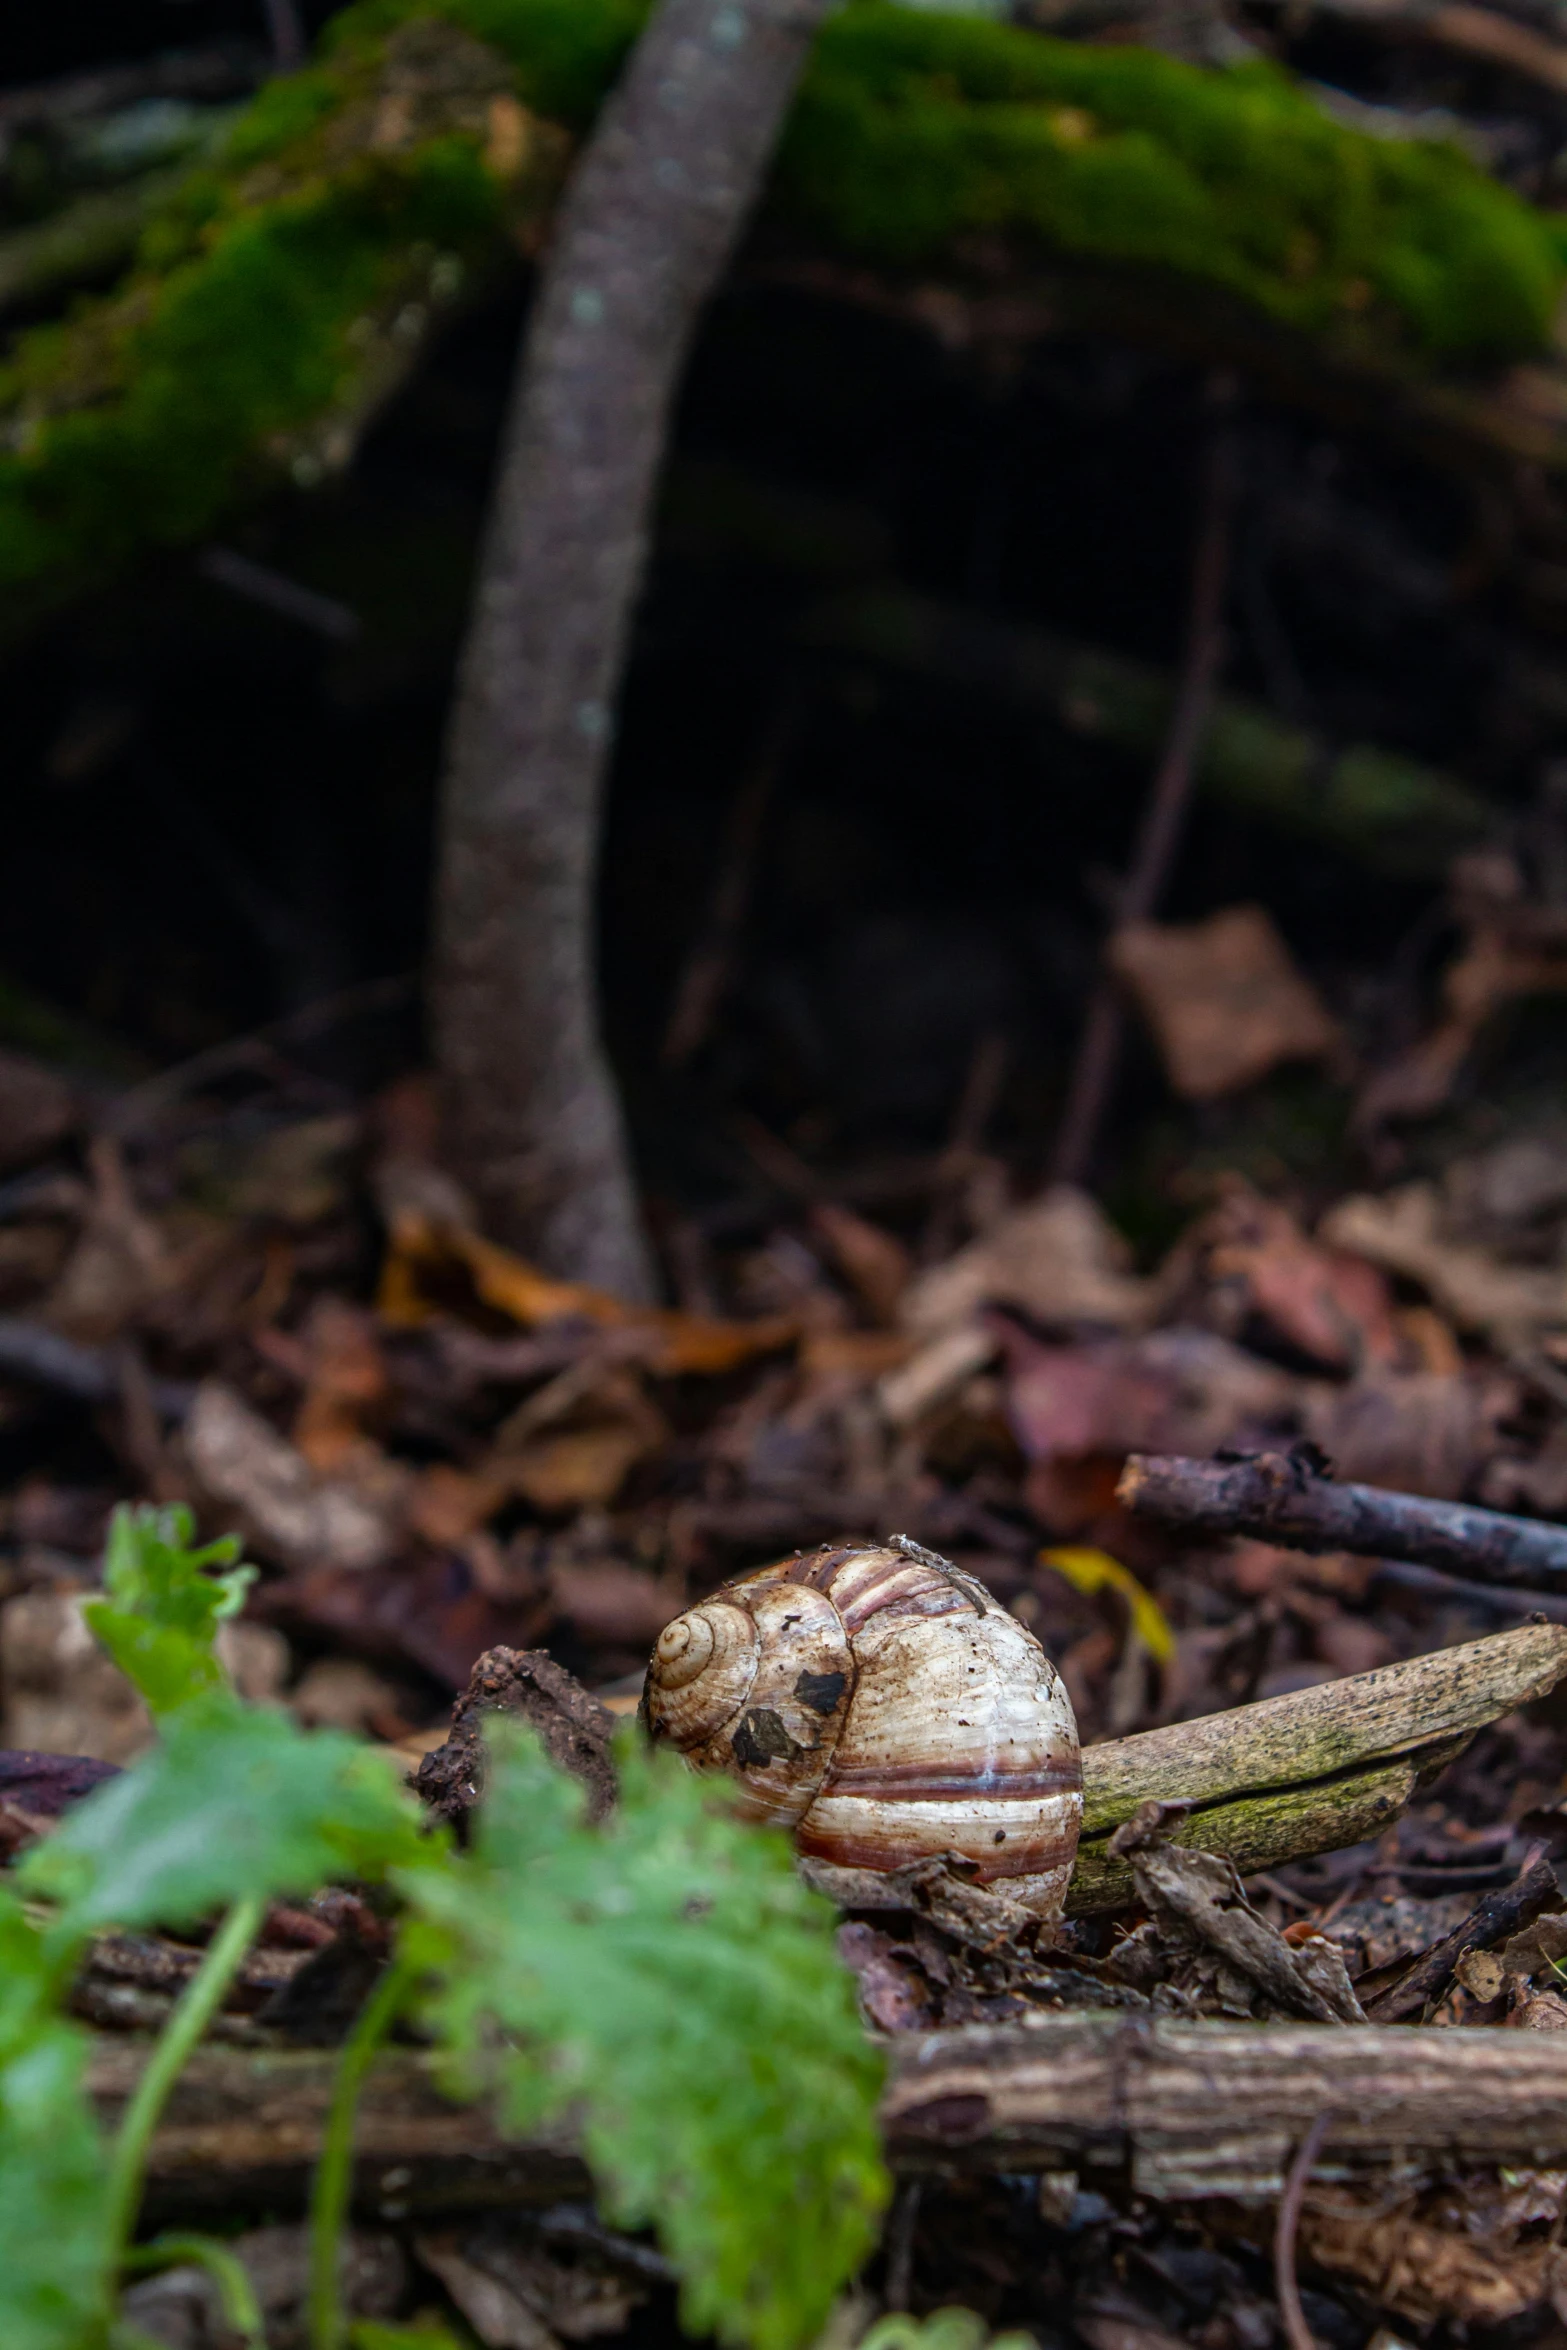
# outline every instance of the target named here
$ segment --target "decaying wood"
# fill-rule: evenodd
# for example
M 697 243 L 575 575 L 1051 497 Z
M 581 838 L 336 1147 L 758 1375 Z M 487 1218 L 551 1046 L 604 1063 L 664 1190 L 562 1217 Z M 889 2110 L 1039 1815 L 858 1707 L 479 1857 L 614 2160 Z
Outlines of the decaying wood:
M 1186 1802 L 1195 1807 L 1174 1840 L 1230 1856 L 1243 1874 L 1369 1838 L 1395 1819 L 1423 1780 L 1452 1760 L 1473 1731 L 1549 1691 L 1567 1672 L 1567 1626 L 1531 1625 L 1359 1675 L 1084 1750 L 1084 1831 L 1067 1904 L 1075 1915 L 1115 1908 L 1132 1895 L 1131 1871 L 1108 1848 L 1110 1834 L 1145 1801 Z
M 1557 1524 L 1351 1483 L 1340 1484 L 1298 1452 L 1257 1454 L 1234 1462 L 1132 1455 L 1119 1482 L 1118 1497 L 1134 1513 L 1195 1534 L 1253 1536 L 1279 1545 L 1314 1552 L 1341 1551 L 1432 1566 L 1483 1582 L 1516 1583 L 1538 1577 L 1567 1580 L 1567 1529 Z
M 1414 2031 L 1406 2027 L 1184 2022 L 1105 2013 L 1044 2016 L 1032 2025 L 935 2034 L 894 2045 L 883 2114 L 891 2160 L 900 2171 L 1128 2170 L 1138 2191 L 1168 2197 L 1277 2194 L 1289 2153 L 1320 2113 L 1331 2114 L 1319 2176 L 1382 2170 L 1430 2174 L 1454 2164 L 1567 2162 L 1567 2036 L 1486 2028 Z M 215 2206 L 287 2209 L 298 2205 L 318 2146 L 333 2062 L 332 2052 L 266 2053 L 204 2048 L 182 2078 L 152 2147 L 149 2195 L 159 2217 Z M 428 2057 L 394 2050 L 372 2071 L 362 2112 L 358 2190 L 361 2211 L 389 2218 L 481 2205 L 516 2205 L 584 2192 L 587 2175 L 566 2128 L 507 2147 L 481 2109 L 452 2107 L 437 2093 Z M 138 2076 L 142 2049 L 100 2044 L 90 2080 L 103 2122 L 113 2126 Z
M 1299 1786 L 1266 1790 L 1199 1808 L 1176 1832 L 1171 1841 L 1228 1857 L 1242 1876 L 1374 1838 L 1397 1819 L 1424 1780 L 1457 1756 L 1465 1742 L 1461 1737 Z M 1094 1915 L 1119 1909 L 1135 1896 L 1130 1864 L 1109 1850 L 1109 1831 L 1082 1841 L 1065 1903 L 1070 1916 Z
M 1459 1959 L 1468 1951 L 1491 1949 L 1547 1911 L 1559 1910 L 1562 1900 L 1553 1867 L 1541 1859 L 1514 1882 L 1485 1896 L 1468 1919 L 1422 1954 L 1379 1994 L 1368 1999 L 1367 2012 L 1372 2020 L 1389 2024 L 1419 2015 L 1447 1990 Z

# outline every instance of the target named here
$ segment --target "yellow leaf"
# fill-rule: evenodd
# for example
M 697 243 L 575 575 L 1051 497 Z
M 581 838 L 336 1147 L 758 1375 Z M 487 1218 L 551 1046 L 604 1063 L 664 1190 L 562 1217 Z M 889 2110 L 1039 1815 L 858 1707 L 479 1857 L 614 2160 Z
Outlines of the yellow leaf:
M 1175 1655 L 1175 1638 L 1170 1624 L 1155 1598 L 1126 1567 L 1105 1551 L 1087 1547 L 1068 1547 L 1040 1551 L 1040 1563 L 1052 1567 L 1081 1592 L 1088 1596 L 1108 1586 L 1126 1597 L 1136 1635 L 1158 1664 L 1167 1665 Z

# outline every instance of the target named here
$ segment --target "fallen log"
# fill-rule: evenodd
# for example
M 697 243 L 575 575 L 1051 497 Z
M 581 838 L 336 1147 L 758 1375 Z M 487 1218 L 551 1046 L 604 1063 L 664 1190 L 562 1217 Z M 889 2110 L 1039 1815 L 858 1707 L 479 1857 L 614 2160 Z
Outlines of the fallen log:
M 1078 1915 L 1116 1908 L 1133 1895 L 1130 1867 L 1107 1849 L 1111 1833 L 1147 1799 L 1195 1806 L 1173 1840 L 1230 1856 L 1243 1874 L 1371 1838 L 1396 1817 L 1422 1782 L 1455 1757 L 1474 1730 L 1545 1694 L 1567 1673 L 1567 1626 L 1529 1625 L 1370 1672 L 1083 1750 L 1084 1830 L 1068 1899 L 1068 1911 Z
M 1339 1551 L 1430 1566 L 1485 1582 L 1510 1583 L 1536 1576 L 1567 1582 L 1567 1526 L 1336 1480 L 1318 1469 L 1307 1454 L 1297 1451 L 1217 1461 L 1136 1455 L 1129 1457 L 1117 1496 L 1131 1512 L 1196 1535 L 1244 1535 L 1311 1552 Z
M 1098 2013 L 1043 2016 L 1028 2027 L 981 2027 L 894 2042 L 882 2114 L 891 2164 L 902 2173 L 1079 2171 L 1129 2174 L 1134 2191 L 1171 2199 L 1276 2195 L 1291 2152 L 1320 2114 L 1330 2114 L 1318 2176 L 1394 2171 L 1404 2180 L 1465 2164 L 1551 2165 L 1567 2161 L 1567 2036 L 1480 2027 L 1461 2030 L 1180 2021 Z M 150 2151 L 149 2209 L 160 2220 L 210 2210 L 297 2208 L 318 2150 L 334 2058 L 329 2051 L 256 2052 L 207 2046 L 179 2082 Z M 508 2146 L 482 2108 L 453 2107 L 436 2090 L 431 2058 L 395 2049 L 373 2067 L 362 2106 L 356 2196 L 364 2216 L 392 2220 L 459 2209 L 524 2205 L 587 2192 L 589 2175 L 566 2126 Z M 144 2048 L 99 2042 L 89 2077 L 102 2122 L 112 2128 L 139 2076 Z

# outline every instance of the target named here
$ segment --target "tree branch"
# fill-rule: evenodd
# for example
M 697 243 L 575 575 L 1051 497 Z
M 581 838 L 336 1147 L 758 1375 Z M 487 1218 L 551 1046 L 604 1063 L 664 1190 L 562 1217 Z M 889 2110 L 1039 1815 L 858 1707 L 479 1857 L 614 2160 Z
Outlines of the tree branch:
M 1132 1455 L 1117 1488 L 1120 1501 L 1134 1513 L 1196 1535 L 1245 1535 L 1309 1552 L 1339 1551 L 1428 1565 L 1481 1581 L 1511 1583 L 1537 1576 L 1567 1580 L 1567 1527 L 1350 1483 L 1339 1485 L 1301 1452 L 1257 1454 L 1234 1462 Z

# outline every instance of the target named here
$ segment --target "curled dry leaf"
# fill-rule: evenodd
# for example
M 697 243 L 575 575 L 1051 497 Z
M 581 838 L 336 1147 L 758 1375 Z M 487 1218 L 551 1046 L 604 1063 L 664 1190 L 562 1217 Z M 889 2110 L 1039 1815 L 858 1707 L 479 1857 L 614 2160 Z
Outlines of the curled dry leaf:
M 1433 1184 L 1418 1181 L 1381 1196 L 1361 1194 L 1344 1199 L 1320 1221 L 1319 1237 L 1421 1285 L 1460 1328 L 1494 1337 L 1505 1346 L 1542 1329 L 1567 1327 L 1567 1274 L 1557 1268 L 1510 1265 L 1485 1248 L 1456 1239 L 1448 1227 L 1441 1195 Z
M 365 1570 L 386 1563 L 399 1545 L 406 1479 L 379 1455 L 374 1465 L 386 1472 L 378 1494 L 318 1474 L 304 1456 L 230 1388 L 210 1379 L 199 1388 L 182 1434 L 186 1461 L 203 1494 L 242 1532 L 247 1545 L 285 1565 L 298 1568 L 342 1567 Z
M 1421 2325 L 1444 2319 L 1496 2325 L 1538 2304 L 1553 2288 L 1566 2256 L 1549 2241 L 1490 2244 L 1457 2227 L 1436 2227 L 1419 2217 L 1406 2199 L 1387 2208 L 1386 2197 L 1373 2190 L 1309 2190 L 1303 2209 L 1299 2240 L 1303 2262 L 1350 2278 L 1365 2288 L 1379 2305 Z
M 588 1285 L 557 1281 L 460 1222 L 404 1206 L 392 1220 L 378 1303 L 383 1318 L 394 1327 L 419 1327 L 450 1304 L 451 1275 L 466 1275 L 479 1302 L 529 1328 L 556 1322 L 577 1322 L 646 1331 L 648 1360 L 664 1373 L 719 1374 L 794 1342 L 800 1328 L 796 1316 L 768 1316 L 751 1323 L 711 1320 L 667 1310 L 637 1308 Z
M 1407 1352 L 1387 1277 L 1366 1259 L 1309 1237 L 1286 1205 L 1260 1196 L 1244 1180 L 1229 1181 L 1219 1203 L 1178 1246 L 1177 1259 L 1183 1290 L 1194 1292 L 1201 1318 L 1230 1340 L 1281 1343 L 1325 1370 L 1348 1374 L 1372 1365 L 1397 1365 Z
M 1304 1400 L 1305 1429 L 1332 1461 L 1339 1478 L 1451 1500 L 1469 1490 L 1481 1468 L 1497 1454 L 1499 1425 L 1518 1407 L 1518 1382 L 1492 1373 L 1457 1375 L 1379 1370 L 1336 1389 L 1315 1388 Z
M 1114 934 L 1109 946 L 1110 965 L 1135 998 L 1156 1039 L 1173 1089 L 1185 1098 L 1204 1102 L 1240 1090 L 1286 1062 L 1328 1059 L 1343 1053 L 1342 1035 L 1312 986 L 1298 969 L 1270 916 L 1260 906 L 1241 906 L 1187 927 L 1144 922 L 1125 925 Z
M 1160 1301 L 1157 1285 L 1132 1273 L 1129 1246 L 1090 1196 L 1072 1186 L 1059 1185 L 1003 1219 L 945 1263 L 918 1276 L 902 1303 L 903 1326 L 921 1339 L 931 1339 L 971 1321 L 984 1305 L 1014 1306 L 1045 1325 L 1101 1324 L 1114 1329 L 1139 1329 L 1152 1320 Z

